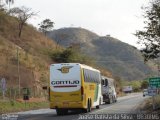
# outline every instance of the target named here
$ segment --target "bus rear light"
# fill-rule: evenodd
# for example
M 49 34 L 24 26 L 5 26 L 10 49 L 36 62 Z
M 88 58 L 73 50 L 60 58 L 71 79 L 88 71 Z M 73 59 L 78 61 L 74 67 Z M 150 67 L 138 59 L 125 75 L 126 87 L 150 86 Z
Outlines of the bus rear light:
M 84 93 L 84 89 L 81 85 L 81 99 L 83 102 Z
M 81 85 L 81 95 L 85 94 L 84 93 L 84 89 Z

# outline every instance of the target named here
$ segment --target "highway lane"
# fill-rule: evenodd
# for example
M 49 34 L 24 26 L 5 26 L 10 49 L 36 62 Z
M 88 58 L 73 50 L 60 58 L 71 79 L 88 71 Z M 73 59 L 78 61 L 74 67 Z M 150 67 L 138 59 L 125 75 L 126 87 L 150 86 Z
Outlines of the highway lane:
M 55 110 L 46 109 L 34 110 L 30 111 L 22 112 L 17 113 L 19 117 L 18 116 L 18 120 L 78 120 L 82 118 L 82 116 L 87 115 L 98 114 L 102 114 L 119 113 L 138 113 L 137 108 L 144 100 L 148 98 L 149 97 L 144 97 L 143 98 L 142 93 L 134 93 L 130 94 L 126 95 L 128 96 L 119 97 L 117 102 L 112 104 L 104 104 L 100 106 L 100 109 L 95 109 L 93 108 L 92 112 L 86 114 L 79 111 L 73 112 L 75 111 L 69 111 L 68 115 L 61 116 L 57 116 Z
M 90 114 L 105 114 L 120 113 L 130 113 L 135 114 L 140 112 L 137 109 L 142 102 L 147 98 L 149 97 L 143 97 L 141 93 L 139 95 L 139 93 L 137 94 L 132 94 L 128 96 L 122 97 L 118 99 L 118 102 L 112 105 L 107 106 L 103 105 L 105 106 L 101 109 L 93 112 Z

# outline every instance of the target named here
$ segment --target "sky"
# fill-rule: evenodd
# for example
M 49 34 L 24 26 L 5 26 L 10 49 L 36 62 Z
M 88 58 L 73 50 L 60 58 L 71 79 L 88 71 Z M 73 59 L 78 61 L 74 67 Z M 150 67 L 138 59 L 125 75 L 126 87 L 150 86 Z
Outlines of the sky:
M 47 18 L 54 22 L 55 24 L 53 29 L 57 29 L 67 27 L 79 27 L 87 29 L 101 36 L 109 35 L 122 41 L 137 47 L 140 48 L 140 47 L 137 43 L 138 38 L 133 35 L 136 31 L 137 30 L 143 30 L 144 25 L 145 26 L 143 22 L 144 20 L 143 16 L 144 12 L 141 8 L 143 6 L 147 5 L 149 1 L 150 0 L 15 0 L 15 4 L 10 7 L 18 7 L 25 6 L 29 8 L 32 8 L 32 11 L 39 12 L 37 16 L 33 18 L 28 21 L 30 24 L 33 24 L 33 26 L 38 27 L 38 24 L 42 22 L 43 20 Z

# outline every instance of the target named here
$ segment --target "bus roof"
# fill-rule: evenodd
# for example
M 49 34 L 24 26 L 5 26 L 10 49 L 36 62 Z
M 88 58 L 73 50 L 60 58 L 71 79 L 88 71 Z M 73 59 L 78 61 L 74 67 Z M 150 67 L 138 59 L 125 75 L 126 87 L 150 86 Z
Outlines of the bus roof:
M 92 70 L 99 72 L 101 72 L 99 70 L 87 65 L 79 63 L 55 63 L 57 64 L 52 64 L 49 66 L 60 65 L 74 65 L 72 66 L 77 65 L 78 65 L 82 67 L 83 68 L 89 69 Z

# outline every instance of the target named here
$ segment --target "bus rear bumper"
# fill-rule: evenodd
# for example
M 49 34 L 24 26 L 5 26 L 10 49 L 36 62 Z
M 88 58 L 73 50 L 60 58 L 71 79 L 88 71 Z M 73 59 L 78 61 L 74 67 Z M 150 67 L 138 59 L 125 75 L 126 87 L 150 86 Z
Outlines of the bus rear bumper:
M 62 108 L 71 109 L 74 108 L 72 109 L 77 108 L 85 108 L 82 102 L 50 102 L 50 109 L 55 109 Z

